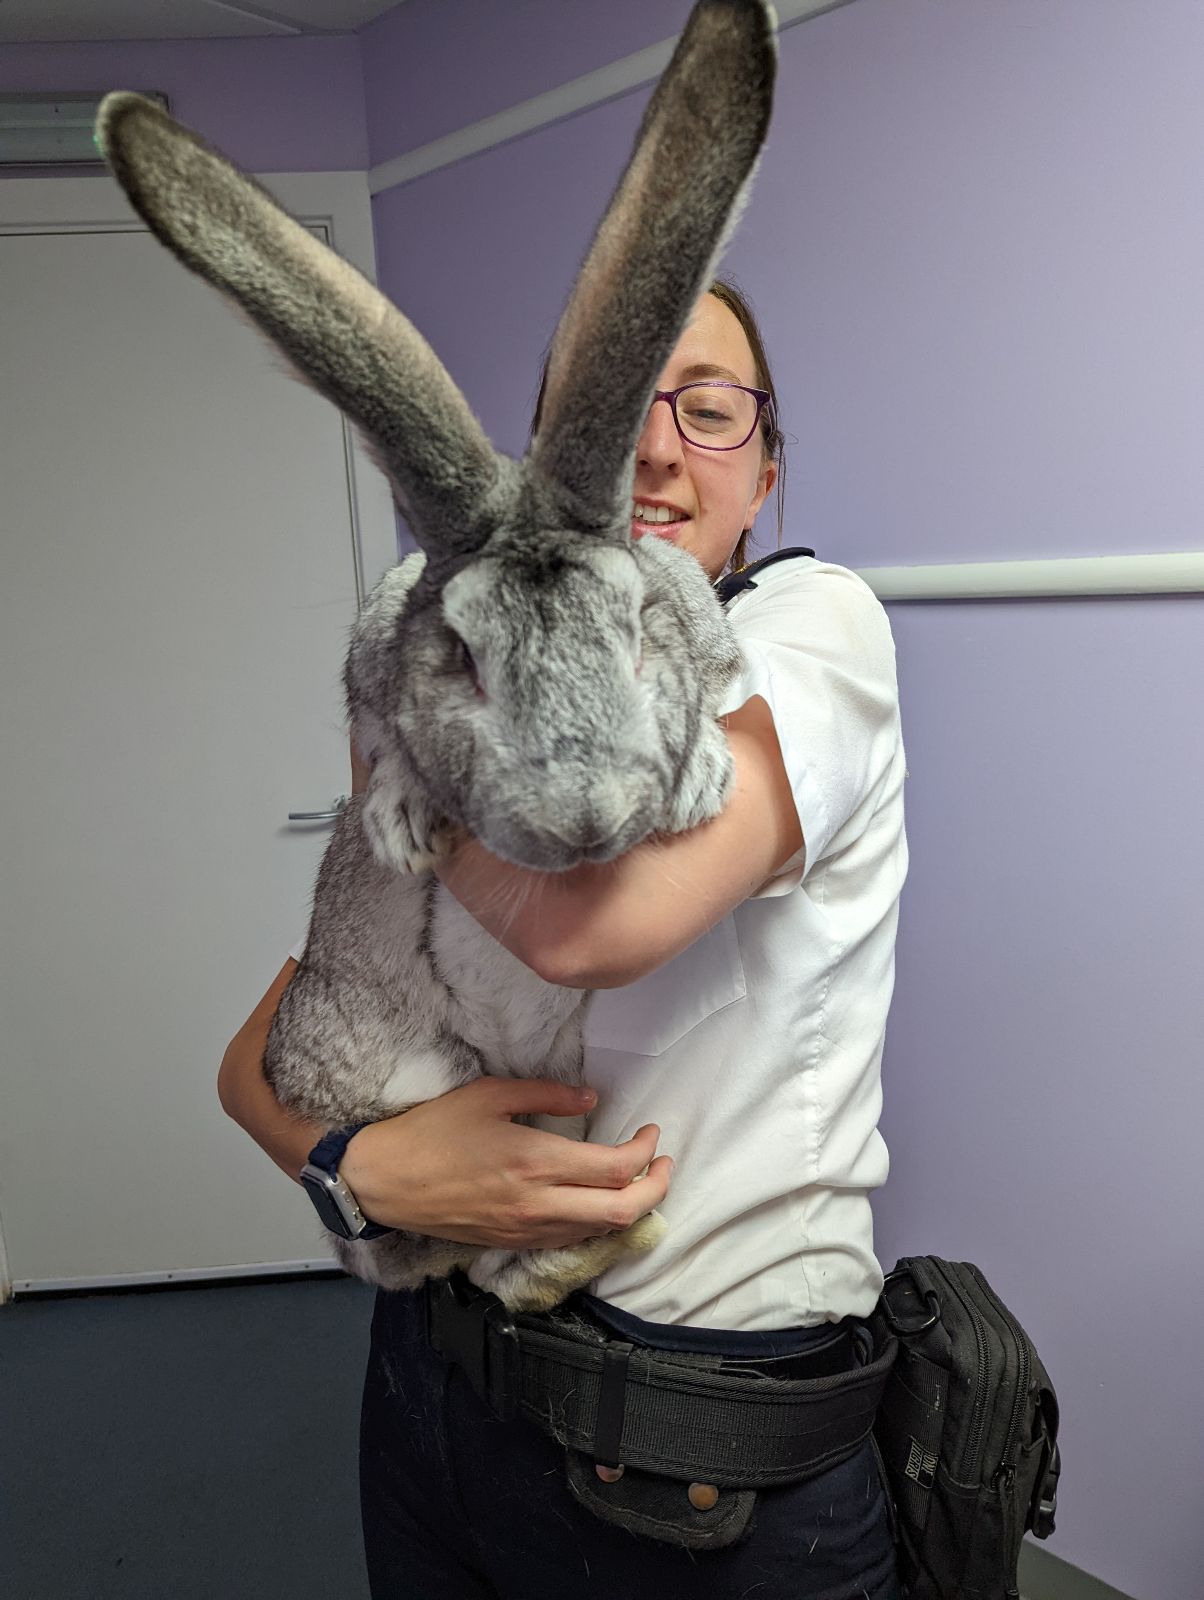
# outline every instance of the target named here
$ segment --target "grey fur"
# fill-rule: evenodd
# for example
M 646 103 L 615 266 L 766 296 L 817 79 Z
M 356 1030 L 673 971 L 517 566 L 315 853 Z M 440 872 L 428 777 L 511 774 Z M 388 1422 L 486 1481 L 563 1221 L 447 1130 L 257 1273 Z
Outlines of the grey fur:
M 499 858 L 542 872 L 613 859 L 652 834 L 679 832 L 719 814 L 731 789 L 731 754 L 715 716 L 740 654 L 703 570 L 692 556 L 653 537 L 630 540 L 631 462 L 656 377 L 680 335 L 743 205 L 769 117 L 775 59 L 771 8 L 760 0 L 700 0 L 645 115 L 634 152 L 588 254 L 554 340 L 541 430 L 521 463 L 495 452 L 436 355 L 396 308 L 203 141 L 137 94 L 109 94 L 101 105 L 97 134 L 109 166 L 158 238 L 252 318 L 302 376 L 354 420 L 392 483 L 421 550 L 383 577 L 355 623 L 344 679 L 352 735 L 373 766 L 367 793 L 342 814 L 319 872 L 307 948 L 271 1028 L 265 1069 L 283 1105 L 330 1126 L 390 1116 L 485 1073 L 581 1081 L 586 991 L 547 984 L 483 930 L 430 871 L 452 825 L 464 826 Z M 664 1233 L 655 1212 L 621 1234 L 559 1251 L 494 1251 L 401 1232 L 371 1243 L 333 1242 L 347 1269 L 388 1288 L 411 1287 L 460 1265 L 514 1310 L 545 1310 L 602 1272 L 625 1249 L 650 1249 Z M 601 412 L 595 399 L 603 382 L 614 404 Z

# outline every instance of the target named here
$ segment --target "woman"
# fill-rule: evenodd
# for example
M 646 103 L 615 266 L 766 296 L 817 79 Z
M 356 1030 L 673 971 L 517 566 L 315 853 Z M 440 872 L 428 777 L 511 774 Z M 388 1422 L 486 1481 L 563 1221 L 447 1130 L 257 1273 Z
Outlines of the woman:
M 627 1344 L 722 1357 L 724 1370 L 792 1380 L 851 1370 L 866 1359 L 864 1326 L 881 1289 L 868 1196 L 886 1178 L 887 1154 L 876 1128 L 898 901 L 907 863 L 902 804 L 904 769 L 890 626 L 872 591 L 846 569 L 803 558 L 771 564 L 729 606 L 747 665 L 724 718 L 737 778 L 723 815 L 685 835 L 646 841 L 615 862 L 549 877 L 509 866 L 467 837 L 437 868 L 445 885 L 496 938 L 545 979 L 598 990 L 586 1023 L 587 1075 L 598 1102 L 584 1145 L 508 1120 L 519 1114 L 580 1112 L 574 1092 L 556 1083 L 482 1079 L 356 1134 L 339 1171 L 372 1221 L 471 1243 L 515 1248 L 570 1245 L 660 1208 L 670 1231 L 653 1252 L 625 1257 L 569 1309 Z M 568 1583 L 622 1588 L 623 1595 L 897 1600 L 887 1505 L 870 1442 L 837 1467 L 745 1497 L 740 1537 L 700 1555 L 664 1536 L 640 1537 L 597 1516 L 565 1488 L 565 1450 L 525 1419 L 502 1422 L 427 1342 L 421 1295 L 378 1295 L 363 1415 L 360 1485 L 373 1596 L 562 1596 Z M 709 449 L 685 405 L 662 397 L 705 377 L 774 393 L 762 343 L 748 307 L 729 285 L 711 286 L 661 374 L 636 455 L 632 537 L 672 537 L 714 578 L 743 561 L 745 539 L 782 466 L 774 399 L 739 448 Z M 218 1083 L 224 1107 L 294 1179 L 323 1128 L 289 1119 L 261 1075 L 270 1020 L 296 964 L 291 958 L 227 1052 Z M 648 1483 L 657 1518 L 692 1525 L 727 1507 L 731 1493 L 677 1482 Z M 678 1169 L 656 1152 L 663 1125 Z M 624 1469 L 597 1467 L 601 1483 L 617 1483 Z M 521 893 L 538 876 L 540 896 Z

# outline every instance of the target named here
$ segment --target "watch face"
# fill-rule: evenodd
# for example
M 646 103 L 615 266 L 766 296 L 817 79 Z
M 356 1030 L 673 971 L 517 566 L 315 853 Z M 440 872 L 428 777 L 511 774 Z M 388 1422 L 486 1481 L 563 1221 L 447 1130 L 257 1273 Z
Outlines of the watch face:
M 335 1193 L 328 1184 L 303 1172 L 301 1176 L 301 1180 L 310 1196 L 322 1222 L 331 1231 L 344 1239 L 352 1239 L 357 1236 L 350 1227 L 337 1201 Z

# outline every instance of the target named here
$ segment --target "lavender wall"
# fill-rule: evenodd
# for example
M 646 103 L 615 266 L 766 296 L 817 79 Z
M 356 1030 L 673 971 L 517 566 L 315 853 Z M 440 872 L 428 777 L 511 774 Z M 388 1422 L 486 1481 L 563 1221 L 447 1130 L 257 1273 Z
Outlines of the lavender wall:
M 365 86 L 373 164 L 464 127 L 679 32 L 690 9 L 689 0 L 607 0 L 600 5 L 565 4 L 563 0 L 407 0 L 363 30 Z
M 928 1251 L 978 1260 L 1033 1334 L 1062 1394 L 1067 1466 L 1053 1551 L 1141 1600 L 1179 1600 L 1200 1590 L 1197 1483 L 1204 1442 L 1194 1331 L 1201 1318 L 1203 1167 L 1193 1148 L 1204 1107 L 1195 1043 L 1204 1032 L 1201 982 L 1201 601 L 1195 598 L 892 605 L 909 763 L 910 879 L 904 896 L 885 1072 L 892 1178 L 876 1203 L 880 1255 Z M 728 260 L 761 310 L 792 434 L 786 538 L 849 565 L 1186 549 L 1200 544 L 1204 238 L 1195 66 L 1204 56 L 1204 14 L 1192 0 L 859 0 L 784 34 L 778 109 L 755 197 Z M 688 14 L 687 0 L 608 0 L 606 7 L 564 6 L 561 0 L 410 0 L 353 39 L 8 48 L 0 62 L 0 88 L 164 87 L 181 115 L 256 171 L 365 167 L 671 34 Z M 432 339 L 500 446 L 521 450 L 542 350 L 627 151 L 646 96 L 641 91 L 375 199 L 381 283 Z
M 6 45 L 0 53 L 0 92 L 101 92 L 114 89 L 159 90 L 167 93 L 173 114 L 201 132 L 241 165 L 257 172 L 356 170 L 368 166 L 368 147 L 359 37 L 246 39 L 121 43 Z M 46 171 L 29 169 L 28 176 L 47 176 Z

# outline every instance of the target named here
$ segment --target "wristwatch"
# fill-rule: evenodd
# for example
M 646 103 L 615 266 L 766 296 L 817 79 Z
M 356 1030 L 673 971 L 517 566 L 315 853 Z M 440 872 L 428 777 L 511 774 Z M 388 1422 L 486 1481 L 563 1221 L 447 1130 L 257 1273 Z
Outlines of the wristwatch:
M 339 1237 L 349 1240 L 373 1240 L 397 1230 L 368 1221 L 363 1214 L 354 1195 L 337 1170 L 350 1139 L 368 1124 L 361 1122 L 328 1131 L 311 1151 L 299 1174 L 299 1179 L 306 1189 L 324 1226 Z

